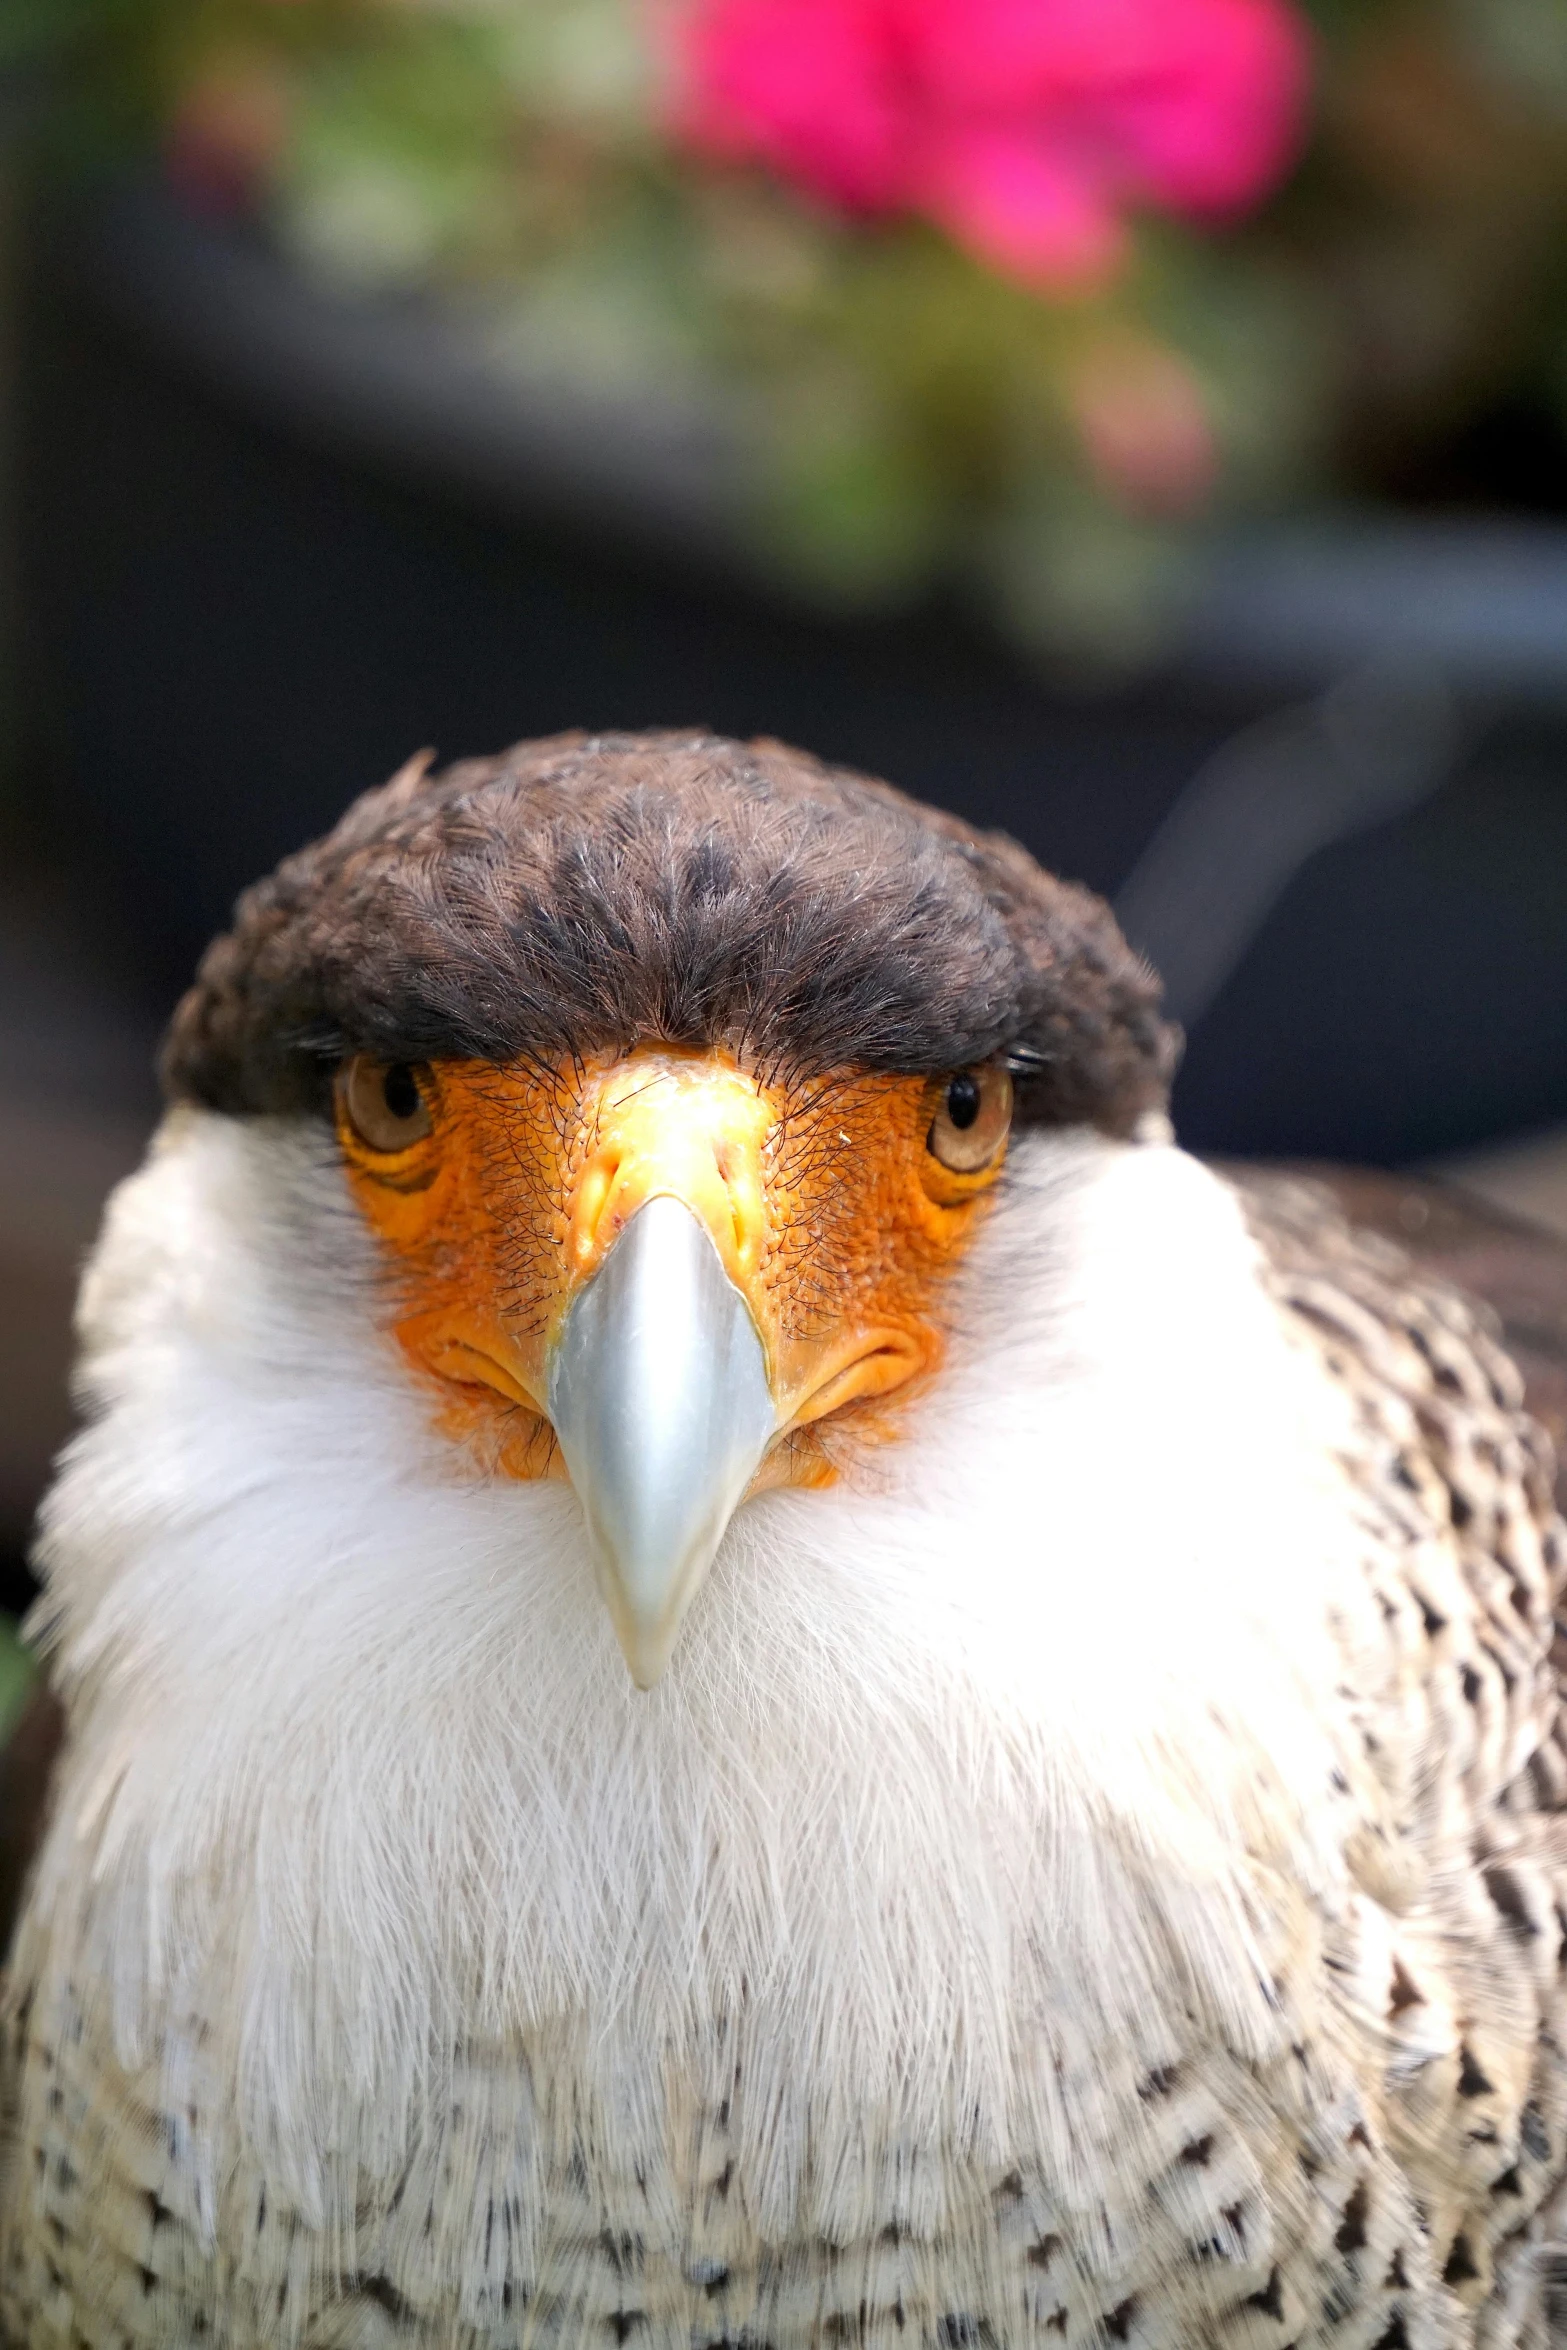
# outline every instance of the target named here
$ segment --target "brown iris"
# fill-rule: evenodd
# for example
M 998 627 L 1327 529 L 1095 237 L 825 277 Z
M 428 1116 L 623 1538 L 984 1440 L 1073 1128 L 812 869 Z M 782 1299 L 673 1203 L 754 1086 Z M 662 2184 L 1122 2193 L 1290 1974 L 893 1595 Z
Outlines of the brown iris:
M 416 1069 L 406 1062 L 383 1063 L 363 1054 L 353 1056 L 341 1069 L 337 1083 L 341 1109 L 359 1139 L 373 1151 L 387 1155 L 400 1152 L 432 1134 L 432 1122 Z
M 960 1175 L 975 1175 L 992 1166 L 1008 1136 L 1012 1113 L 1012 1081 L 1005 1068 L 989 1065 L 957 1073 L 947 1084 L 927 1137 L 927 1148 L 945 1169 Z

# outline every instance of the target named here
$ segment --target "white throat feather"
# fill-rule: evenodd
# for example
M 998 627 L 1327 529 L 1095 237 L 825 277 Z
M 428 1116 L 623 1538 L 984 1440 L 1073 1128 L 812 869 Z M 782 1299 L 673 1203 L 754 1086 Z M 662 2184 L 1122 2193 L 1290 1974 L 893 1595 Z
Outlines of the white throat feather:
M 1326 1792 L 1345 1745 L 1330 1624 L 1357 1605 L 1351 1516 L 1333 1463 L 1340 1405 L 1278 1325 L 1232 1195 L 1184 1154 L 1070 1134 L 1026 1136 L 953 1294 L 950 1360 L 873 1474 L 744 1505 L 658 1688 L 632 1688 L 595 1590 L 568 1488 L 476 1481 L 443 1437 L 382 1328 L 377 1269 L 327 1138 L 306 1125 L 180 1111 L 112 1207 L 82 1298 L 84 1429 L 45 1510 L 46 1621 L 73 1734 L 18 1975 L 100 1985 L 123 2061 L 158 2065 L 173 2106 L 199 2070 L 212 2114 L 308 2212 L 351 2208 L 355 2173 L 395 2174 L 410 2136 L 475 2049 L 505 2048 L 526 2064 L 541 2139 L 613 2108 L 621 2157 L 657 2168 L 676 2105 L 730 2098 L 757 2209 L 779 2221 L 808 2193 L 824 2229 L 842 2219 L 866 2136 L 1002 2159 L 1016 2145 L 1072 2147 L 1085 2061 L 1155 2068 L 1198 2009 L 1239 2053 L 1268 2051 L 1279 2029 L 1267 1985 L 1269 1864 L 1285 1854 L 1330 1908 L 1341 1891 Z

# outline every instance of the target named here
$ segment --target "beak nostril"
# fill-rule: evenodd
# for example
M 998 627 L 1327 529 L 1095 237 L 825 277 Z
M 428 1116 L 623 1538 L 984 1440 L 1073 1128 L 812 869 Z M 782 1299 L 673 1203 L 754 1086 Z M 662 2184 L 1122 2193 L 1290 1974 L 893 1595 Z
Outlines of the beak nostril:
M 592 1277 L 650 1198 L 666 1194 L 681 1200 L 705 1228 L 731 1275 L 740 1281 L 754 1277 L 764 1254 L 766 1213 L 759 1149 L 771 1113 L 753 1085 L 734 1074 L 683 1060 L 637 1072 L 634 1083 L 613 1082 L 595 1104 L 591 1147 L 580 1174 L 570 1215 L 572 1275 L 579 1280 Z
M 615 1201 L 624 1158 L 619 1148 L 607 1147 L 597 1153 L 581 1178 L 573 1221 L 573 1254 L 580 1271 L 613 1239 L 625 1220 Z

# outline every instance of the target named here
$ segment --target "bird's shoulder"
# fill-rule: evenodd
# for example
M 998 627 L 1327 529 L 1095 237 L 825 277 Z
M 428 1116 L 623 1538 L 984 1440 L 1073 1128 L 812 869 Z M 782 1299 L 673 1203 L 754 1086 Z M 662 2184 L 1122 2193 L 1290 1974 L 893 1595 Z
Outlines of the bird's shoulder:
M 1527 1756 L 1531 1787 L 1542 1811 L 1567 1810 L 1567 1728 L 1560 1699 L 1567 1629 L 1567 1244 L 1452 1187 L 1372 1171 L 1228 1169 L 1261 1253 L 1264 1281 L 1295 1333 L 1311 1346 L 1351 1404 L 1356 1495 L 1404 1606 L 1413 1603 L 1421 1639 L 1407 1644 L 1403 1662 L 1418 1676 L 1449 1678 L 1480 1715 L 1494 1692 L 1502 1713 L 1483 1745 L 1492 1758 Z M 1474 1605 L 1466 1628 L 1433 1591 L 1447 1569 Z
M 1530 1589 L 1514 1594 L 1518 1616 L 1537 1618 L 1542 1599 L 1554 1614 L 1567 1587 L 1567 1243 L 1449 1185 L 1370 1170 L 1227 1167 L 1221 1170 L 1236 1191 L 1260 1251 L 1264 1281 L 1294 1329 L 1314 1344 L 1330 1374 L 1352 1399 L 1358 1426 L 1387 1440 L 1363 1462 L 1455 1535 L 1466 1558 L 1512 1559 L 1516 1530 L 1531 1530 L 1530 1556 L 1519 1564 Z
M 1444 1358 L 1472 1331 L 1483 1377 L 1493 1377 L 1499 1347 L 1521 1379 L 1521 1405 L 1549 1438 L 1557 1465 L 1556 1503 L 1567 1504 L 1567 1240 L 1452 1184 L 1377 1170 L 1317 1166 L 1306 1171 L 1230 1164 L 1220 1170 L 1238 1191 L 1268 1261 L 1284 1282 L 1303 1273 L 1344 1284 L 1423 1351 L 1432 1337 L 1433 1316 L 1447 1335 L 1435 1351 Z
M 1363 1547 L 1367 1606 L 1355 1627 L 1342 1627 L 1343 1696 L 1360 1733 L 1379 1816 L 1345 1846 L 1357 1888 L 1330 1963 L 1346 2006 L 1378 2051 L 1383 2116 L 1406 2172 L 1417 2187 L 1442 2281 L 1470 2307 L 1520 2286 L 1535 2237 L 1560 2235 L 1567 2176 L 1567 1719 L 1561 1692 L 1567 1649 L 1567 1531 L 1561 1515 L 1561 1441 L 1567 1430 L 1567 1246 L 1447 1187 L 1372 1173 L 1229 1169 L 1260 1251 L 1263 1280 L 1298 1339 L 1313 1348 L 1350 1403 L 1345 1455 Z

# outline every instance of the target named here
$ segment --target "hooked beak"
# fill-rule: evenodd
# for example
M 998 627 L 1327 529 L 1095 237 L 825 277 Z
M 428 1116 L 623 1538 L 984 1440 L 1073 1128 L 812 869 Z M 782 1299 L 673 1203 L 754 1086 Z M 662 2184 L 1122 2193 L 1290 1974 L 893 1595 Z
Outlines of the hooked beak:
M 393 1150 L 339 1088 L 339 1137 L 353 1195 L 399 1271 L 395 1340 L 440 1401 L 439 1428 L 468 1442 L 487 1475 L 571 1478 L 599 1584 L 636 1683 L 649 1688 L 659 1676 L 737 1505 L 756 1486 L 829 1484 L 837 1473 L 836 1443 L 812 1425 L 894 1393 L 940 1359 L 929 1281 L 957 1246 L 985 1175 L 932 1182 L 930 1079 L 849 1072 L 760 1076 L 727 1048 L 649 1043 L 557 1069 L 441 1061 L 419 1079 L 425 1126 Z M 859 1415 L 860 1438 L 878 1441 L 875 1420 Z
M 727 1525 L 779 1425 L 763 1346 L 747 1300 L 733 1282 L 705 1225 L 680 1198 L 661 1192 L 639 1205 L 570 1307 L 555 1343 L 549 1370 L 547 1407 L 585 1517 L 599 1585 L 635 1683 L 650 1689 L 665 1669 L 686 1609 L 713 1560 Z

